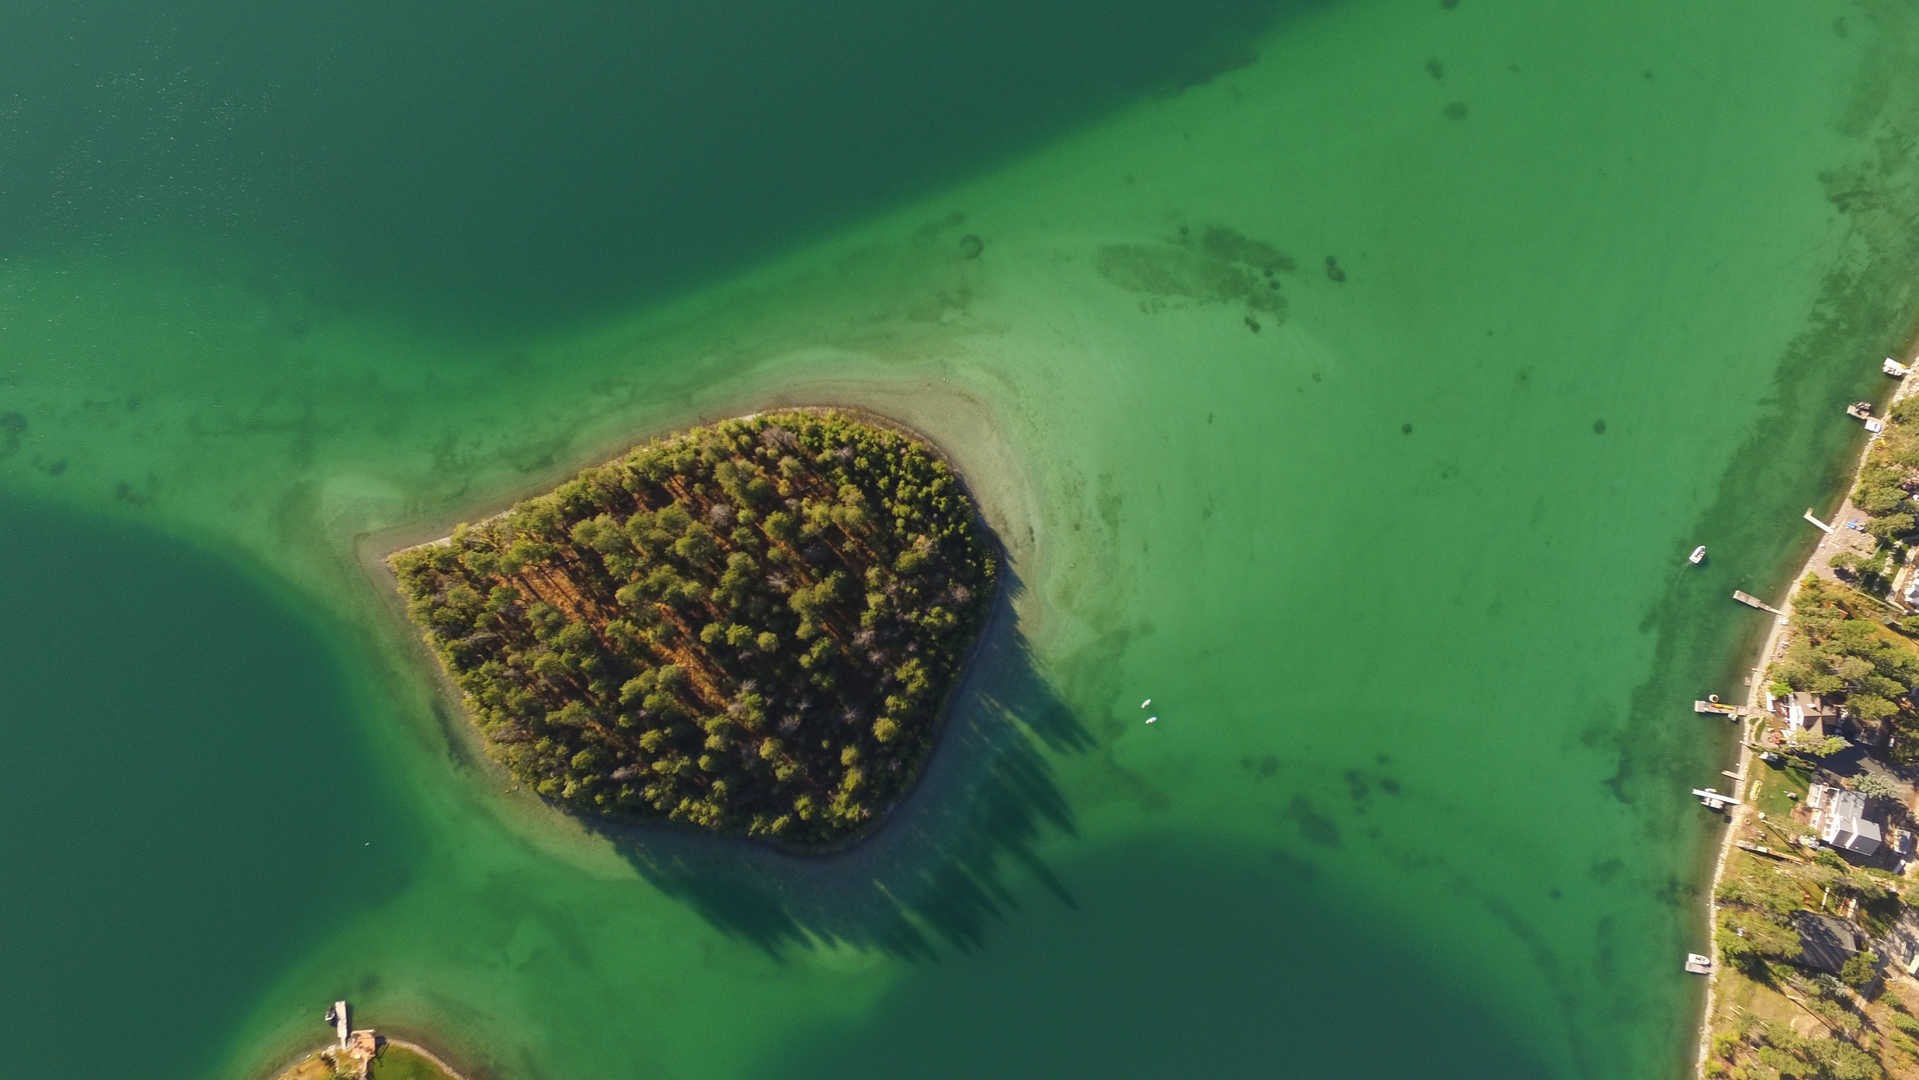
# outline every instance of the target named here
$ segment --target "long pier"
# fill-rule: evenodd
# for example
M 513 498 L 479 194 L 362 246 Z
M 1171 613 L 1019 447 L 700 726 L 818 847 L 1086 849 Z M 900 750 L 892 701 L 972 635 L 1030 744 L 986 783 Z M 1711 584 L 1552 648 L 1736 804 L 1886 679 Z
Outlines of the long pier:
M 1783 617 L 1787 614 L 1783 611 L 1765 603 L 1758 598 L 1743 591 L 1735 590 L 1732 594 L 1733 599 L 1745 605 Z

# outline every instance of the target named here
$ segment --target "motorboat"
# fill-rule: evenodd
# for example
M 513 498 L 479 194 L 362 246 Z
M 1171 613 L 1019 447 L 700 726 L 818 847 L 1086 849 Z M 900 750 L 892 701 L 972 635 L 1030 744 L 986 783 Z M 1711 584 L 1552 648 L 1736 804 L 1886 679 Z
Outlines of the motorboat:
M 1688 557 L 1688 562 L 1694 565 L 1699 565 L 1705 560 L 1707 549 L 1703 544 L 1695 548 Z

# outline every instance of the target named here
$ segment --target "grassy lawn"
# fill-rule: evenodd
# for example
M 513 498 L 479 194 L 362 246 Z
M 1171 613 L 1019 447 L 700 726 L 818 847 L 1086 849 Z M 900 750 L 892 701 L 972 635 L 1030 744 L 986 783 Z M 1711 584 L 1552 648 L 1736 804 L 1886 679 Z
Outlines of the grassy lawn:
M 327 1063 L 317 1057 L 313 1057 L 301 1062 L 279 1076 L 275 1080 L 332 1080 L 336 1074 Z
M 1813 769 L 1807 765 L 1788 759 L 1778 763 L 1755 762 L 1760 790 L 1753 804 L 1769 818 L 1791 829 L 1787 824 L 1793 809 L 1803 802 L 1809 789 Z
M 446 1080 L 446 1074 L 430 1061 L 407 1049 L 390 1045 L 382 1048 L 371 1069 L 371 1076 L 376 1080 Z

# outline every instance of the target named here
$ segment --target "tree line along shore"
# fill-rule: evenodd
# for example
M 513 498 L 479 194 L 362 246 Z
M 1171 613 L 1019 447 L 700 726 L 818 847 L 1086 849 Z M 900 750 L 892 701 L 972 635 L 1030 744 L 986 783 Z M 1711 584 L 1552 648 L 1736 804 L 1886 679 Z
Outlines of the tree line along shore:
M 1745 805 L 1735 811 L 1713 898 L 1715 948 L 1720 962 L 1704 1033 L 1702 1073 L 1709 1078 L 1839 1080 L 1919 1079 L 1919 918 L 1909 907 L 1919 749 L 1919 613 L 1893 587 L 1909 576 L 1919 516 L 1919 396 L 1894 401 L 1881 434 L 1866 450 L 1834 539 L 1820 548 L 1793 593 L 1783 649 L 1767 657 L 1764 690 L 1775 708 L 1751 730 Z
M 486 521 L 458 526 L 450 537 L 390 556 L 407 611 L 460 690 L 491 754 L 540 795 L 578 813 L 665 820 L 802 848 L 831 845 L 859 832 L 905 792 L 933 744 L 939 712 L 992 602 L 999 570 L 990 537 L 955 471 L 927 445 L 899 431 L 831 410 L 792 410 L 726 420 L 646 444 Z

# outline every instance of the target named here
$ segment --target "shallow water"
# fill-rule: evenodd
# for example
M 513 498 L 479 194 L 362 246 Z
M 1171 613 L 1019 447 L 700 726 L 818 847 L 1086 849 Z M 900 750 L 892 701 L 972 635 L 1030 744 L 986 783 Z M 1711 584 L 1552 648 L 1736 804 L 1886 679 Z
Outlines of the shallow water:
M 1565 9 L 1471 1 L 1110 9 L 1095 23 L 1054 8 L 870 5 L 801 20 L 769 6 L 754 18 L 340 7 L 268 18 L 219 2 L 169 16 L 33 6 L 1 49 L 0 126 L 21 165 L 0 175 L 0 459 L 15 611 L 8 719 L 31 774 L 5 805 L 30 817 L 0 915 L 42 929 L 9 1004 L 50 1028 L 63 1075 L 101 1075 L 160 1037 L 153 995 L 189 992 L 204 1030 L 232 1033 L 210 1056 L 153 1061 L 157 1075 L 247 1075 L 318 1040 L 323 1003 L 347 993 L 367 1017 L 501 1077 L 1039 1072 L 1212 1073 L 1655 1076 L 1679 1071 L 1698 1000 L 1674 960 L 1703 939 L 1698 864 L 1711 837 L 1683 794 L 1730 761 L 1724 733 L 1684 708 L 1705 691 L 1737 692 L 1753 622 L 1725 593 L 1776 591 L 1855 436 L 1836 404 L 1885 388 L 1875 364 L 1909 337 L 1913 310 L 1910 6 Z M 957 456 L 1013 553 L 1019 588 L 923 788 L 884 835 L 839 861 L 802 861 L 650 831 L 587 831 L 501 793 L 355 554 L 356 537 L 471 515 L 659 427 L 785 401 L 862 403 L 914 423 Z

